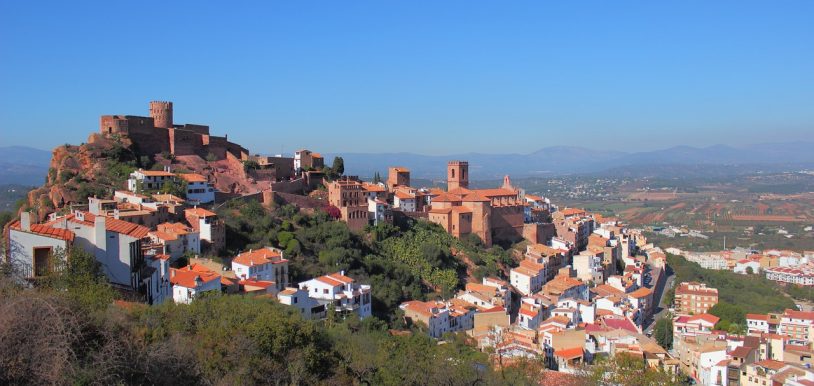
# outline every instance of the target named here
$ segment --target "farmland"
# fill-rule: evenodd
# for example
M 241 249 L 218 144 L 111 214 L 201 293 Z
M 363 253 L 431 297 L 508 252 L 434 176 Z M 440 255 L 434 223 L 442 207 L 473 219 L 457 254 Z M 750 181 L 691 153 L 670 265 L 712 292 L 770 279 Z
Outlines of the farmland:
M 671 226 L 700 232 L 709 238 L 652 236 L 660 245 L 682 247 L 697 250 L 722 249 L 725 236 L 728 248 L 734 246 L 814 250 L 814 234 L 811 227 L 814 223 L 814 176 L 806 173 L 757 174 L 715 178 L 639 178 L 607 179 L 567 177 L 548 183 L 540 182 L 524 185 L 530 193 L 542 194 L 561 206 L 579 207 L 605 215 L 617 217 L 633 226 L 646 228 Z M 578 186 L 576 190 L 569 190 L 568 186 Z

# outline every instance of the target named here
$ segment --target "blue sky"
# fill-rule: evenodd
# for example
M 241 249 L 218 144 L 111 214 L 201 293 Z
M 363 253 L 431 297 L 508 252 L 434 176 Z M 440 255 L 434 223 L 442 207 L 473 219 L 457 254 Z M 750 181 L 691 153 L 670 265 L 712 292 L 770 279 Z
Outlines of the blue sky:
M 428 154 L 528 152 L 550 145 L 572 145 L 630 151 L 678 146 L 814 140 L 814 1 L 602 1 L 590 2 L 356 1 L 226 2 L 170 1 L 40 2 L 0 1 L 0 145 L 25 145 L 41 148 L 85 141 L 102 114 L 147 115 L 148 100 L 174 100 L 176 122 L 210 124 L 213 134 L 225 134 L 255 152 L 274 153 L 306 147 L 325 152 L 380 152 L 405 151 Z

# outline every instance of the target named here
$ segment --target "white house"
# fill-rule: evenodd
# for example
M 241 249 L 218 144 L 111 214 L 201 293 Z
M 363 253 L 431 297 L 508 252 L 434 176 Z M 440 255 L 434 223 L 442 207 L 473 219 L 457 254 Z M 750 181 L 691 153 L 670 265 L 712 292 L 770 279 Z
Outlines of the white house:
M 213 185 L 208 182 L 207 178 L 202 175 L 194 173 L 178 174 L 178 176 L 186 183 L 186 200 L 194 204 L 205 204 L 215 202 L 215 190 Z
M 733 270 L 734 272 L 740 274 L 747 274 L 751 271 L 754 275 L 759 273 L 761 269 L 760 267 L 760 263 L 757 261 L 745 259 L 738 260 Z
M 7 254 L 9 262 L 26 278 L 34 278 L 48 274 L 53 269 L 57 268 L 57 262 L 53 260 L 55 251 L 67 252 L 73 243 L 75 235 L 72 231 L 58 228 L 43 224 L 32 224 L 30 213 L 22 212 L 20 220 L 9 224 L 9 242 Z
M 159 254 L 159 255 L 146 256 L 145 259 L 149 271 L 152 271 L 148 278 L 142 277 L 143 287 L 146 300 L 148 304 L 161 304 L 166 300 L 172 298 L 172 285 L 170 279 L 170 255 Z
M 413 323 L 421 322 L 427 327 L 428 333 L 432 338 L 440 338 L 445 333 L 450 331 L 450 311 L 446 303 L 440 302 L 432 302 L 408 301 L 400 305 L 400 309 L 404 312 L 405 318 Z
M 698 371 L 697 376 L 700 385 L 720 385 L 717 381 L 721 373 L 718 364 L 725 360 L 729 359 L 725 348 L 723 347 L 717 350 L 713 349 L 700 350 L 698 356 L 696 367 Z M 721 379 L 726 378 L 725 374 Z
M 576 272 L 576 277 L 586 282 L 592 281 L 598 284 L 602 283 L 604 280 L 602 263 L 603 257 L 599 255 L 585 251 L 573 257 L 573 267 Z
M 283 304 L 297 308 L 300 312 L 303 318 L 316 320 L 326 317 L 326 310 L 325 305 L 310 297 L 308 291 L 297 288 L 286 288 L 278 293 L 277 296 L 278 300 Z
M 270 247 L 266 247 L 260 249 L 248 251 L 240 254 L 233 259 L 231 265 L 234 272 L 238 278 L 247 279 L 251 278 L 261 280 L 274 282 L 278 291 L 288 287 L 288 275 L 289 261 L 283 258 L 283 254 L 281 250 Z
M 139 169 L 131 173 L 128 182 L 128 190 L 139 193 L 145 191 L 160 190 L 166 182 L 175 180 L 176 175 L 168 171 L 156 171 Z
M 416 195 L 414 190 L 410 191 L 396 190 L 394 194 L 394 207 L 400 209 L 405 212 L 416 212 Z
M 46 224 L 52 227 L 71 230 L 75 235 L 74 245 L 83 249 L 94 256 L 101 263 L 102 269 L 111 283 L 138 290 L 142 282 L 141 271 L 144 261 L 142 246 L 143 242 L 148 235 L 149 229 L 143 226 L 117 219 L 94 215 L 88 212 L 76 210 L 70 214 L 60 217 L 56 217 Z
M 388 205 L 386 202 L 380 199 L 368 198 L 368 206 L 369 220 L 372 220 L 373 225 L 377 225 L 385 221 L 385 216 Z
M 769 316 L 766 314 L 746 314 L 747 330 L 749 334 L 760 333 L 770 333 L 769 322 Z
M 338 313 L 346 313 L 350 312 L 357 313 L 361 319 L 370 316 L 372 312 L 372 308 L 371 289 L 370 285 L 359 284 L 353 279 L 344 275 L 344 270 L 340 272 L 322 276 L 303 282 L 299 283 L 299 288 L 307 291 L 310 297 L 316 299 L 327 307 L 333 305 Z
M 532 302 L 527 302 L 523 301 L 520 305 L 517 318 L 518 325 L 523 328 L 531 330 L 536 330 L 540 323 L 544 318 L 544 309 L 539 305 Z
M 512 268 L 510 272 L 510 283 L 523 295 L 529 295 L 537 292 L 541 290 L 546 278 L 546 266 L 535 262 L 526 258 L 520 262 L 518 267 Z
M 206 292 L 213 291 L 220 291 L 221 287 L 221 276 L 205 267 L 197 264 L 193 264 L 186 267 L 178 269 L 170 268 L 170 280 L 173 286 L 173 300 L 177 303 L 189 304 L 197 297 Z

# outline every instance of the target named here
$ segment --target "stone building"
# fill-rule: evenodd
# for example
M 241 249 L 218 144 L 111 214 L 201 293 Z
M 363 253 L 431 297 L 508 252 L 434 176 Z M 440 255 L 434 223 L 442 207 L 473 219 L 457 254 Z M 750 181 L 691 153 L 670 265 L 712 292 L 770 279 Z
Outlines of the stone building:
M 512 186 L 507 175 L 501 188 L 489 189 L 469 189 L 469 180 L 468 161 L 449 161 L 448 166 L 447 179 L 448 191 L 440 192 L 431 197 L 431 207 L 428 217 L 430 221 L 440 224 L 448 232 L 459 238 L 471 233 L 477 235 L 488 247 L 495 241 L 517 242 L 523 238 L 524 222 L 524 202 L 521 191 Z
M 173 102 L 159 101 L 150 101 L 150 116 L 118 115 L 103 115 L 100 119 L 100 133 L 106 136 L 116 135 L 129 138 L 140 153 L 149 154 L 157 154 L 166 152 L 176 156 L 191 155 L 197 155 L 204 158 L 214 157 L 219 160 L 225 159 L 228 153 L 239 159 L 248 159 L 248 151 L 239 145 L 229 142 L 226 136 L 221 137 L 210 135 L 209 126 L 193 124 L 176 125 L 173 121 Z

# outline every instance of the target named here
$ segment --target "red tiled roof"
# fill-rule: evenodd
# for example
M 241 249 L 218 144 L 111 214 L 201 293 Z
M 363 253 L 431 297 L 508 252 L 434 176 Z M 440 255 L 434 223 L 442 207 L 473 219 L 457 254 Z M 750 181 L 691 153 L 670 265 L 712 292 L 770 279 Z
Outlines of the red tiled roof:
M 584 355 L 582 347 L 574 347 L 572 348 L 562 349 L 554 351 L 554 355 L 566 359 L 572 359 L 580 357 Z
M 171 276 L 170 281 L 173 285 L 177 285 L 188 288 L 197 288 L 195 281 L 197 277 L 200 279 L 202 283 L 207 283 L 215 280 L 219 280 L 221 276 L 205 267 L 194 264 L 193 265 L 178 269 L 171 268 Z
M 649 288 L 645 287 L 640 287 L 640 288 L 628 294 L 630 297 L 637 298 L 643 298 L 650 295 L 653 291 Z
M 354 282 L 354 280 L 346 276 L 342 275 L 338 273 L 334 273 L 314 278 L 317 280 L 330 285 L 334 286 L 338 286 L 344 284 L 349 284 Z
M 204 218 L 207 217 L 213 217 L 217 216 L 217 214 L 213 212 L 203 208 L 196 207 L 196 208 L 185 209 L 185 214 Z
M 474 191 L 474 192 L 464 195 L 461 200 L 467 202 L 488 202 L 492 201 L 489 198 L 485 197 L 477 191 Z
M 171 177 L 175 176 L 173 173 L 162 171 L 142 170 L 139 172 L 145 176 L 158 177 L 158 176 Z
M 509 189 L 501 188 L 496 188 L 492 189 L 482 189 L 474 190 L 471 192 L 478 194 L 491 198 L 495 197 L 508 196 L 517 196 L 517 191 Z
M 195 173 L 185 173 L 183 174 L 179 174 L 179 177 L 183 179 L 188 182 L 208 182 L 207 178 L 202 175 Z
M 713 315 L 705 313 L 702 314 L 699 314 L 690 316 L 687 321 L 688 322 L 692 322 L 697 320 L 701 320 L 705 321 L 714 325 L 715 324 L 721 319 Z
M 785 309 L 783 316 L 786 317 L 797 319 L 810 320 L 814 320 L 814 312 L 808 311 L 800 311 L 789 309 Z
M 415 199 L 415 196 L 416 195 L 401 191 L 396 191 L 395 194 L 395 196 L 402 200 L 411 199 Z
M 560 211 L 564 216 L 583 215 L 586 213 L 585 210 L 576 208 L 566 208 Z
M 744 317 L 748 320 L 757 320 L 768 321 L 769 318 L 768 315 L 764 314 L 746 314 L 746 317 Z
M 146 227 L 125 221 L 107 217 L 105 219 L 105 226 L 107 231 L 126 235 L 137 239 L 141 239 L 147 236 L 150 230 Z M 75 214 L 71 214 L 65 217 L 67 220 L 89 226 L 93 226 L 95 221 L 96 216 L 88 212 L 83 212 L 84 220 L 80 220 Z M 59 219 L 52 222 L 50 223 L 55 223 L 59 221 Z
M 627 318 L 621 317 L 613 317 L 609 316 L 602 319 L 602 323 L 609 328 L 614 329 L 620 329 L 630 331 L 635 333 L 639 332 L 634 323 Z
M 778 370 L 787 365 L 783 362 L 775 360 L 770 359 L 766 359 L 758 362 L 755 362 L 754 365 L 768 368 L 774 370 Z
M 59 239 L 71 242 L 74 241 L 75 235 L 72 231 L 64 229 L 58 228 L 43 224 L 30 224 L 30 232 L 41 236 Z M 10 225 L 10 229 L 22 231 L 21 222 L 18 220 Z
M 260 249 L 248 251 L 240 254 L 233 259 L 232 262 L 247 266 L 269 264 L 267 263 L 276 264 L 287 262 L 287 260 L 282 258 L 282 254 L 277 250 L 268 247 Z

